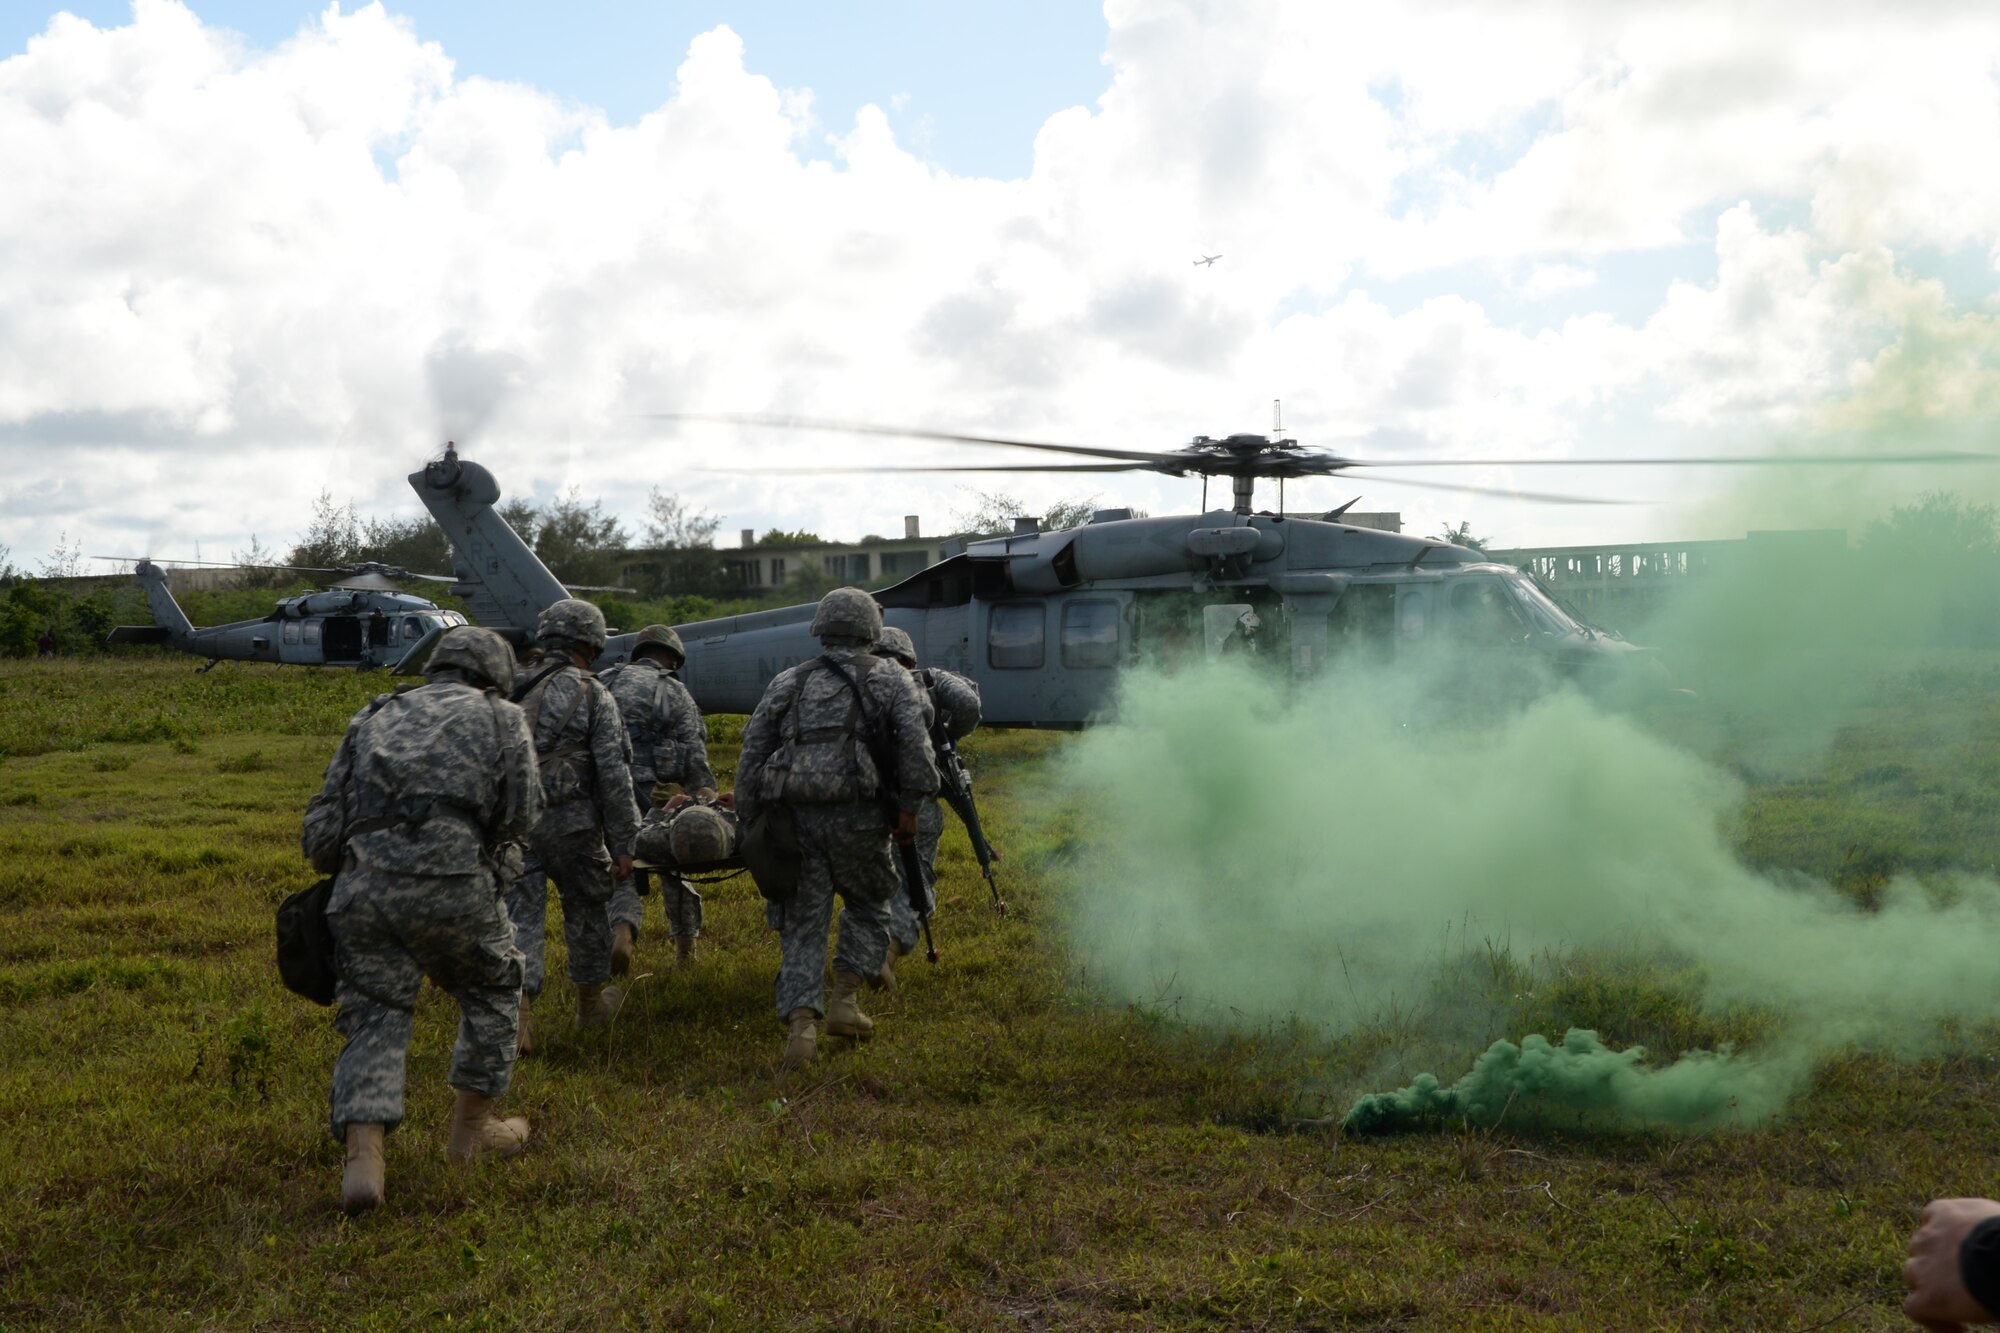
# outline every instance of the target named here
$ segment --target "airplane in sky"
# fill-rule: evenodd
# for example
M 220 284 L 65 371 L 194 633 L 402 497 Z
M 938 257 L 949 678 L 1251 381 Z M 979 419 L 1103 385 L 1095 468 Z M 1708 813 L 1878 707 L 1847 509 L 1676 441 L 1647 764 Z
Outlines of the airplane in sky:
M 1223 256 L 1221 254 L 1204 256 L 1192 262 L 1194 266 L 1212 266 L 1215 261 Z

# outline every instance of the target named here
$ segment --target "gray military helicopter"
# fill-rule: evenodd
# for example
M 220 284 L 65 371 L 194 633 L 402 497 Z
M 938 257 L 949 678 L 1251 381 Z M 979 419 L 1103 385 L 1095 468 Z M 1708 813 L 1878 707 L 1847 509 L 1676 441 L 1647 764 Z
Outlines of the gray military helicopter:
M 817 472 L 1149 471 L 1185 476 L 1230 478 L 1232 506 L 1195 515 L 1138 518 L 1129 509 L 1103 508 L 1078 528 L 1043 533 L 1027 518 L 1009 535 L 971 542 L 936 565 L 875 594 L 888 622 L 909 632 L 923 662 L 966 674 L 980 685 L 985 726 L 1078 728 L 1109 705 L 1120 670 L 1140 663 L 1175 664 L 1236 654 L 1257 656 L 1295 677 L 1313 677 L 1348 659 L 1404 663 L 1449 656 L 1499 677 L 1561 676 L 1592 686 L 1667 688 L 1654 653 L 1579 620 L 1524 572 L 1449 543 L 1345 525 L 1338 520 L 1352 502 L 1313 519 L 1252 511 L 1254 484 L 1378 467 L 1573 464 L 1898 463 L 2000 461 L 1984 454 L 1607 459 L 1362 460 L 1300 447 L 1295 439 L 1255 434 L 1197 438 L 1179 450 L 1149 452 L 785 417 L 672 417 L 681 420 L 990 445 L 1090 457 L 1088 463 L 783 469 L 783 475 Z M 525 642 L 542 607 L 566 594 L 494 509 L 501 492 L 490 472 L 450 450 L 408 480 L 452 542 L 464 596 L 480 621 Z M 815 607 L 803 604 L 676 626 L 689 654 L 680 676 L 704 711 L 751 712 L 772 676 L 820 651 L 808 631 Z M 1583 497 L 1394 478 L 1400 484 L 1562 503 L 1605 503 Z M 633 635 L 612 637 L 598 665 L 625 660 Z
M 169 591 L 165 572 L 149 558 L 137 558 L 134 571 L 155 619 L 151 626 L 116 626 L 107 637 L 107 646 L 152 644 L 210 659 L 199 671 L 209 671 L 223 659 L 400 671 L 409 651 L 450 627 L 467 623 L 467 617 L 399 589 L 392 579 L 452 583 L 450 576 L 420 574 L 375 562 L 333 569 L 280 566 L 256 566 L 339 576 L 339 581 L 322 590 L 284 598 L 263 618 L 207 627 L 195 627 Z M 132 557 L 93 557 L 128 561 Z M 227 562 L 188 562 L 222 566 Z

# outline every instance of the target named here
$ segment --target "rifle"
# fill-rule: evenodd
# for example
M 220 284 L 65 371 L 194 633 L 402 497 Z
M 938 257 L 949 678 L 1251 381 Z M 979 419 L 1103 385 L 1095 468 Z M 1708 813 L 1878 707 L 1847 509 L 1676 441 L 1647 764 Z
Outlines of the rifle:
M 932 738 L 940 779 L 940 796 L 960 819 L 966 830 L 982 874 L 988 883 L 998 914 L 1006 916 L 1008 908 L 998 889 L 994 864 L 1002 859 L 985 836 L 972 792 L 970 775 L 956 749 L 949 730 L 951 713 L 940 709 L 932 729 Z

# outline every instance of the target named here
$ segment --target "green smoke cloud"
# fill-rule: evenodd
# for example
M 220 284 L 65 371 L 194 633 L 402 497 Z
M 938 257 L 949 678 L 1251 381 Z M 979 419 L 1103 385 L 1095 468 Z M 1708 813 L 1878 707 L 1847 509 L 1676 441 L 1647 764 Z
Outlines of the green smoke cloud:
M 1496 1041 L 1465 1076 L 1446 1088 L 1431 1074 L 1421 1074 L 1406 1088 L 1360 1097 L 1342 1118 L 1342 1127 L 1356 1133 L 1381 1134 L 1432 1124 L 1492 1126 L 1504 1121 L 1528 1124 L 1579 1121 L 1610 1127 L 1649 1125 L 1686 1129 L 1754 1126 L 1781 1110 L 1797 1074 L 1792 1069 L 1738 1061 L 1732 1051 L 1692 1052 L 1663 1069 L 1646 1068 L 1643 1048 L 1610 1051 L 1593 1031 L 1572 1028 L 1558 1045 L 1535 1033 L 1520 1042 Z
M 1507 1014 L 1454 1012 L 1437 1001 L 1472 941 L 1502 941 L 1513 959 L 1615 956 L 1689 967 L 1709 1012 L 1751 1006 L 1774 1015 L 1779 1035 L 1763 1058 L 1715 1057 L 1642 1076 L 1633 1057 L 1591 1048 L 1627 1071 L 1598 1085 L 1642 1120 L 1693 1123 L 1662 1108 L 1733 1103 L 1761 1117 L 1808 1074 L 1815 1055 L 1843 1045 L 1910 1051 L 1940 1018 L 1986 1018 L 2000 1009 L 2000 885 L 1969 874 L 1929 886 L 1893 881 L 1870 912 L 1817 883 L 1777 881 L 1741 865 L 1721 831 L 1742 797 L 1738 782 L 1708 762 L 1574 693 L 1559 691 L 1479 727 L 1426 722 L 1434 679 L 1339 674 L 1294 692 L 1252 671 L 1221 665 L 1174 676 L 1139 673 L 1126 680 L 1116 722 L 1084 734 L 1067 756 L 1075 797 L 1095 810 L 1095 837 L 1082 862 L 1069 931 L 1084 973 L 1111 995 L 1223 1027 L 1301 1020 L 1335 1034 L 1413 1023 L 1467 1059 Z

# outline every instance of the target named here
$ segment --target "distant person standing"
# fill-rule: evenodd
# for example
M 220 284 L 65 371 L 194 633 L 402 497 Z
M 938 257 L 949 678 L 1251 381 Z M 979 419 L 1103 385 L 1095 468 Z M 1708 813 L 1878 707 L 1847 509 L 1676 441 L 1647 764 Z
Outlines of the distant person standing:
M 513 654 L 505 642 L 487 630 L 456 626 L 445 633 L 425 667 L 425 686 L 377 698 L 355 715 L 306 814 L 303 847 L 316 870 L 338 875 L 326 913 L 339 959 L 337 1026 L 346 1043 L 333 1068 L 330 1131 L 345 1147 L 342 1205 L 351 1214 L 378 1208 L 384 1199 L 384 1138 L 404 1117 L 407 1054 L 415 1001 L 425 975 L 454 997 L 462 1014 L 448 1080 L 456 1092 L 447 1147 L 451 1161 L 518 1154 L 528 1138 L 528 1122 L 496 1115 L 517 1057 L 517 1020 L 524 962 L 502 900 L 501 849 L 527 836 L 541 812 L 541 784 L 523 714 L 499 692 L 512 684 Z
M 513 696 L 525 711 L 540 767 L 544 811 L 530 836 L 528 859 L 509 896 L 508 905 L 527 962 L 520 1003 L 523 1050 L 534 1046 L 528 1006 L 543 988 L 548 879 L 553 879 L 562 908 L 569 976 L 577 988 L 578 1022 L 587 1029 L 609 1023 L 623 999 L 610 982 L 611 934 L 607 911 L 615 882 L 630 876 L 639 817 L 631 786 L 631 748 L 616 700 L 588 668 L 608 638 L 600 608 L 578 599 L 562 599 L 545 608 L 538 621 L 537 641 L 543 655 L 541 665 L 523 680 Z
M 820 656 L 782 672 L 772 681 L 745 727 L 735 792 L 738 811 L 748 825 L 764 803 L 786 806 L 795 821 L 802 864 L 795 893 L 773 909 L 783 948 L 776 988 L 776 1013 L 789 1030 L 784 1063 L 790 1069 L 814 1058 L 821 1015 L 830 1035 L 864 1039 L 873 1033 L 873 1020 L 858 1007 L 863 979 L 879 975 L 887 954 L 890 898 L 902 888 L 891 842 L 914 843 L 921 804 L 938 789 L 920 693 L 905 670 L 869 652 L 882 630 L 881 609 L 865 590 L 835 588 L 821 599 L 810 629 L 825 649 Z M 842 900 L 830 1003 L 825 995 L 828 935 L 836 895 Z
M 606 670 L 599 678 L 616 700 L 631 744 L 632 790 L 644 811 L 667 802 L 666 784 L 678 784 L 689 794 L 705 802 L 716 798 L 715 780 L 706 756 L 704 720 L 690 693 L 674 674 L 686 660 L 682 641 L 671 627 L 656 624 L 644 627 L 635 637 L 631 660 Z M 681 876 L 661 871 L 659 876 L 670 938 L 674 941 L 677 966 L 690 965 L 703 922 L 701 895 Z M 612 930 L 612 970 L 617 976 L 627 973 L 643 922 L 643 884 L 648 871 L 638 871 L 617 885 L 607 911 Z
M 53 658 L 56 654 L 57 642 L 51 630 L 46 629 L 37 637 L 38 658 Z
M 918 669 L 914 644 L 907 632 L 894 626 L 884 628 L 873 646 L 874 655 L 898 662 L 918 684 L 924 700 L 927 736 L 931 737 L 934 763 L 937 757 L 937 737 L 940 732 L 954 743 L 977 729 L 981 715 L 981 701 L 977 683 L 964 676 L 938 668 Z M 895 987 L 894 960 L 915 951 L 921 937 L 922 924 L 910 902 L 907 888 L 890 899 L 889 951 L 875 982 L 889 988 Z M 936 858 L 945 822 L 941 802 L 934 795 L 922 801 L 918 815 L 916 847 L 926 883 L 922 886 L 926 899 L 935 902 Z

